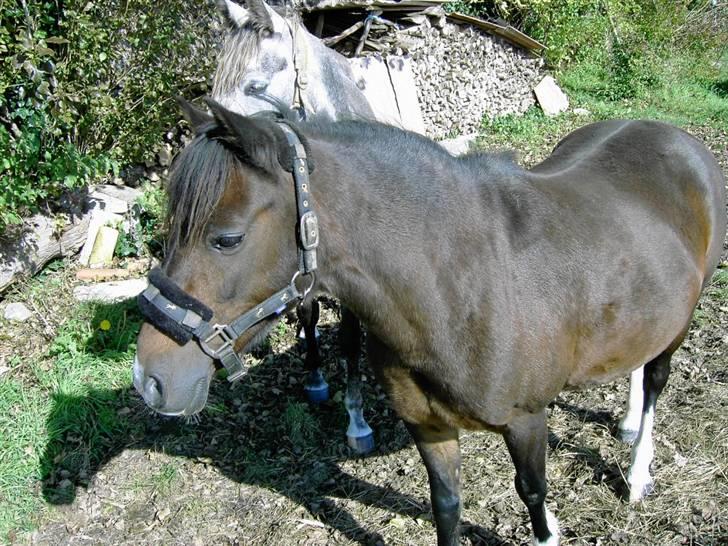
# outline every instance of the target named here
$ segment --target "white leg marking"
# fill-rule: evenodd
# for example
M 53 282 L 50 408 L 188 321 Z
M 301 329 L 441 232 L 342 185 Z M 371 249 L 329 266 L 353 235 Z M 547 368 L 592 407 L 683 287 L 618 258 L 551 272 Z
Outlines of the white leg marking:
M 654 405 L 644 413 L 641 424 L 639 435 L 635 444 L 633 445 L 631 455 L 631 463 L 627 478 L 630 488 L 630 502 L 640 501 L 645 495 L 649 493 L 653 482 L 649 469 L 651 463 L 654 455 L 654 451 L 652 435 L 654 423 Z
M 630 378 L 630 384 L 629 397 L 625 413 L 619 424 L 620 435 L 623 441 L 632 444 L 635 440 L 639 430 L 642 417 L 644 394 L 643 380 L 644 374 L 644 365 L 631 373 Z
M 548 509 L 544 508 L 546 513 L 547 525 L 551 535 L 546 541 L 539 541 L 534 535 L 532 542 L 533 546 L 558 546 L 560 541 L 560 536 L 558 522 L 557 518 Z
M 350 438 L 358 438 L 371 435 L 372 431 L 366 422 L 363 416 L 363 408 L 361 394 L 354 398 L 350 398 L 349 393 L 345 397 L 345 406 L 349 415 L 349 425 L 347 431 L 347 436 Z

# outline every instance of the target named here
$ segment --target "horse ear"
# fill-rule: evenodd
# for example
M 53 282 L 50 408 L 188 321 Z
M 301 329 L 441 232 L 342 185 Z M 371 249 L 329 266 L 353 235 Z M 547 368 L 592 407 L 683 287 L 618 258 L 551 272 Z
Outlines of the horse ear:
M 242 27 L 249 19 L 249 12 L 244 7 L 229 0 L 217 0 L 218 9 L 223 16 L 230 27 L 234 29 Z
M 247 0 L 247 4 L 250 14 L 250 18 L 254 28 L 260 32 L 268 33 L 272 34 L 275 30 L 282 31 L 281 27 L 277 29 L 274 22 L 275 18 L 282 19 L 279 15 L 266 4 L 264 0 Z M 280 21 L 275 21 L 278 22 L 280 27 Z
M 182 110 L 184 116 L 194 132 L 196 133 L 200 127 L 213 121 L 215 119 L 208 113 L 198 108 L 188 101 L 181 97 L 174 97 Z
M 205 100 L 212 112 L 215 120 L 219 125 L 223 132 L 216 136 L 234 149 L 241 161 L 273 174 L 279 169 L 278 160 L 282 142 L 285 138 L 269 119 L 246 117 L 229 110 L 210 98 L 206 98 Z

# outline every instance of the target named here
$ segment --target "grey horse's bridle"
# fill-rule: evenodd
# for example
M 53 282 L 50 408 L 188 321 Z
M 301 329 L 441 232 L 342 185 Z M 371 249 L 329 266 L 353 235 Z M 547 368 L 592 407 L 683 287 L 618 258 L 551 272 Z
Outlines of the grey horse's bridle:
M 248 311 L 226 324 L 211 323 L 212 311 L 203 303 L 186 293 L 157 267 L 149 273 L 149 285 L 138 297 L 139 306 L 145 319 L 161 331 L 180 343 L 185 343 L 194 338 L 207 355 L 221 362 L 228 372 L 228 380 L 232 382 L 243 376 L 246 368 L 234 348 L 235 342 L 249 329 L 272 316 L 278 316 L 294 302 L 300 302 L 309 294 L 314 285 L 317 266 L 317 249 L 319 242 L 318 218 L 312 208 L 310 192 L 309 166 L 305 148 L 298 136 L 284 121 L 277 124 L 284 133 L 292 153 L 292 169 L 297 207 L 297 224 L 296 233 L 299 261 L 298 268 L 288 285 Z M 303 276 L 310 277 L 310 284 L 301 291 L 296 285 L 296 281 Z
M 263 91 L 256 91 L 252 88 L 244 90 L 245 94 L 262 100 L 269 103 L 279 112 L 290 110 L 296 113 L 300 121 L 306 120 L 307 112 L 304 102 L 303 95 L 305 90 L 308 86 L 308 62 L 309 54 L 305 36 L 299 27 L 299 24 L 292 24 L 287 18 L 285 20 L 291 34 L 293 45 L 292 57 L 295 75 L 292 104 L 290 106 L 286 105 L 278 98 L 270 94 Z M 309 103 L 309 111 L 312 107 Z

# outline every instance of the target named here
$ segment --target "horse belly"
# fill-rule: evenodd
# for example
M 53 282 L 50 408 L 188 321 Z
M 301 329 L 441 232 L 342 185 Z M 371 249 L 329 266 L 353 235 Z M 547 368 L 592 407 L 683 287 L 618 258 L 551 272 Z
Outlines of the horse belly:
M 700 294 L 701 279 L 695 277 L 686 283 L 682 290 L 674 284 L 675 293 L 656 298 L 663 301 L 645 305 L 641 310 L 630 306 L 621 315 L 616 313 L 611 324 L 603 317 L 614 310 L 604 310 L 601 314 L 599 327 L 590 332 L 587 326 L 575 342 L 573 370 L 568 379 L 567 386 L 578 387 L 606 383 L 627 375 L 635 369 L 649 362 L 677 342 L 680 342 L 688 327 Z

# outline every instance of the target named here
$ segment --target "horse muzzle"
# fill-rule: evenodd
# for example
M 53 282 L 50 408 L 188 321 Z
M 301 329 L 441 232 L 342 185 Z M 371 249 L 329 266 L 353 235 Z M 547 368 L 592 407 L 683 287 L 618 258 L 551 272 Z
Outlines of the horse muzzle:
M 164 374 L 146 374 L 136 354 L 133 369 L 133 385 L 149 407 L 156 412 L 168 416 L 189 416 L 200 412 L 206 404 L 210 384 L 214 369 L 207 370 L 206 374 L 182 385 L 176 385 L 172 388 L 171 381 L 165 378 Z M 172 392 L 174 393 L 174 397 L 168 395 Z

